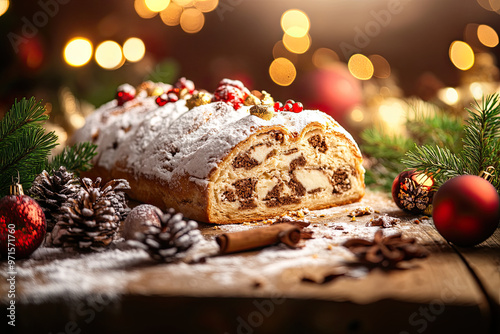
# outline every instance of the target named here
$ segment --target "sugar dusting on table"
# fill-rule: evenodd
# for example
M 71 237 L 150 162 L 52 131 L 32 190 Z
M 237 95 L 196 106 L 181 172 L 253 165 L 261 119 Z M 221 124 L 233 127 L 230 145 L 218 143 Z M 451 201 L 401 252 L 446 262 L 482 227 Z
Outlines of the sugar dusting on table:
M 202 226 L 205 239 L 187 252 L 186 262 L 171 264 L 158 264 L 151 260 L 145 251 L 124 247 L 123 240 L 117 240 L 113 249 L 98 253 L 65 253 L 62 249 L 41 247 L 29 259 L 16 261 L 18 295 L 17 300 L 34 303 L 40 303 L 56 299 L 80 299 L 105 293 L 110 298 L 118 298 L 123 295 L 136 292 L 197 295 L 224 293 L 236 296 L 243 290 L 256 282 L 263 283 L 262 291 L 270 293 L 279 290 L 281 285 L 285 283 L 297 287 L 301 278 L 297 273 L 308 274 L 318 270 L 342 272 L 347 277 L 363 277 L 367 272 L 366 268 L 353 268 L 345 265 L 355 257 L 341 244 L 351 237 L 371 239 L 378 227 L 364 226 L 371 216 L 360 217 L 356 222 L 352 222 L 348 214 L 352 209 L 369 205 L 382 213 L 394 214 L 395 212 L 403 215 L 401 223 L 391 228 L 383 229 L 385 234 L 399 233 L 412 223 L 414 217 L 405 217 L 387 197 L 369 193 L 361 202 L 339 207 L 309 212 L 305 218 L 313 221 L 308 228 L 314 231 L 314 239 L 300 241 L 303 248 L 291 249 L 284 245 L 276 245 L 256 251 L 221 256 L 217 255 L 218 247 L 214 239 L 217 234 L 255 228 L 263 223 L 222 225 L 215 229 L 211 226 Z M 0 264 L 2 278 L 7 278 L 6 262 Z M 315 223 L 315 218 L 325 216 L 325 220 Z M 2 294 L 2 298 L 6 298 L 7 294 Z

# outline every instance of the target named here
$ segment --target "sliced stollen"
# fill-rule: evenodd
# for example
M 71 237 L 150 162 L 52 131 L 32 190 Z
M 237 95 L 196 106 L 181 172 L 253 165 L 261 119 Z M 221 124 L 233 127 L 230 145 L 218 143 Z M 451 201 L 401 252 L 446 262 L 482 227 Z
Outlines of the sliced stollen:
M 149 102 L 154 97 L 144 97 L 133 104 L 131 100 L 122 106 L 108 104 L 98 109 L 84 127 L 75 136 L 79 141 L 94 140 L 99 146 L 99 154 L 94 160 L 96 176 L 127 179 L 131 185 L 130 198 L 166 209 L 171 207 L 183 213 L 186 217 L 200 221 L 220 224 L 235 223 L 271 218 L 293 210 L 305 208 L 313 210 L 350 203 L 360 200 L 364 194 L 364 172 L 361 152 L 351 135 L 327 114 L 317 110 L 304 110 L 300 113 L 278 112 L 269 121 L 251 114 L 249 105 L 236 109 L 224 102 L 214 102 L 188 110 L 183 99 L 160 107 Z M 106 138 L 105 143 L 95 138 L 95 132 Z

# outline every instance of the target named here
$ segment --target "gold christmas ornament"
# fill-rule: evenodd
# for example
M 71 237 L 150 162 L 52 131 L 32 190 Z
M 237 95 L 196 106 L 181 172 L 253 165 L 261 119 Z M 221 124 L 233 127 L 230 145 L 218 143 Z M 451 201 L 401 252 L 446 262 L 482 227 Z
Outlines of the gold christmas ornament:
M 183 99 L 187 99 L 186 100 L 190 98 L 191 96 L 190 91 L 189 93 L 189 89 L 185 88 L 184 88 L 179 91 L 179 98 Z
M 261 104 L 261 103 L 260 99 L 255 96 L 256 95 L 250 94 L 249 94 L 244 101 L 244 105 L 249 106 Z
M 250 114 L 261 118 L 265 120 L 271 120 L 274 116 L 276 114 L 273 107 L 274 106 L 258 104 L 260 105 L 255 105 L 250 108 Z
M 151 81 L 145 81 L 140 84 L 136 89 L 136 95 L 139 96 L 158 96 L 164 93 L 164 92 L 163 88 L 156 83 L 155 83 Z
M 263 90 L 261 93 L 261 96 L 259 97 L 261 101 L 261 104 L 266 105 L 274 105 L 274 101 L 270 94 L 267 92 Z
M 190 98 L 186 100 L 186 106 L 190 109 L 194 108 L 194 107 L 211 103 L 212 99 L 212 95 L 210 93 L 206 92 L 199 91 L 192 94 Z

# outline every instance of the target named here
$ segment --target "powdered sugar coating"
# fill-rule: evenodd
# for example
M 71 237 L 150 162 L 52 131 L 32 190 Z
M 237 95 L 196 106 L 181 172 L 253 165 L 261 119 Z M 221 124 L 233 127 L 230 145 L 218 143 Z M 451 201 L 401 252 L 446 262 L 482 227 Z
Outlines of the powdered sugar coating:
M 95 133 L 100 132 L 95 142 L 98 146 L 99 153 L 94 163 L 107 169 L 117 166 L 135 174 L 136 178 L 143 177 L 164 181 L 173 186 L 180 177 L 188 175 L 192 181 L 207 187 L 210 174 L 235 146 L 257 132 L 270 126 L 281 127 L 294 136 L 299 136 L 308 124 L 319 123 L 329 131 L 337 132 L 350 140 L 360 157 L 361 154 L 352 136 L 327 114 L 317 110 L 304 110 L 300 113 L 280 112 L 270 120 L 264 120 L 249 113 L 250 106 L 244 106 L 236 110 L 231 106 L 223 102 L 215 102 L 188 110 L 183 99 L 159 108 L 151 97 L 140 98 L 127 102 L 123 107 L 118 107 L 114 101 L 104 105 L 89 117 L 85 126 L 77 135 L 78 140 L 90 140 Z

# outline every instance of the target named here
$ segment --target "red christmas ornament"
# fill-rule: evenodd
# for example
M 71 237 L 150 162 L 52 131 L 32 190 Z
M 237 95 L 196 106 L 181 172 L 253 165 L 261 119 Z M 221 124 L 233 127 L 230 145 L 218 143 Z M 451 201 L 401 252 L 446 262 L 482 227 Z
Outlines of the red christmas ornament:
M 5 257 L 9 255 L 17 259 L 27 257 L 35 251 L 40 245 L 44 239 L 46 231 L 46 225 L 45 216 L 39 204 L 32 198 L 24 194 L 20 184 L 15 184 L 11 189 L 11 195 L 5 196 L 0 201 L 0 254 Z
M 471 246 L 476 245 L 484 241 L 492 235 L 498 226 L 500 219 L 500 200 L 496 190 L 488 181 L 478 176 L 470 175 L 462 175 L 449 180 L 442 185 L 434 196 L 432 217 L 433 216 L 434 224 L 439 233 L 448 241 L 460 246 Z
M 394 180 L 392 186 L 392 196 L 394 201 L 398 207 L 408 212 L 415 213 L 423 213 L 429 206 L 432 202 L 434 192 L 432 189 L 434 182 L 430 176 L 412 170 L 410 171 L 402 171 Z
M 125 102 L 129 101 L 135 98 L 136 91 L 134 87 L 128 84 L 122 84 L 124 85 L 120 85 L 117 89 L 116 98 L 118 106 L 122 106 Z

